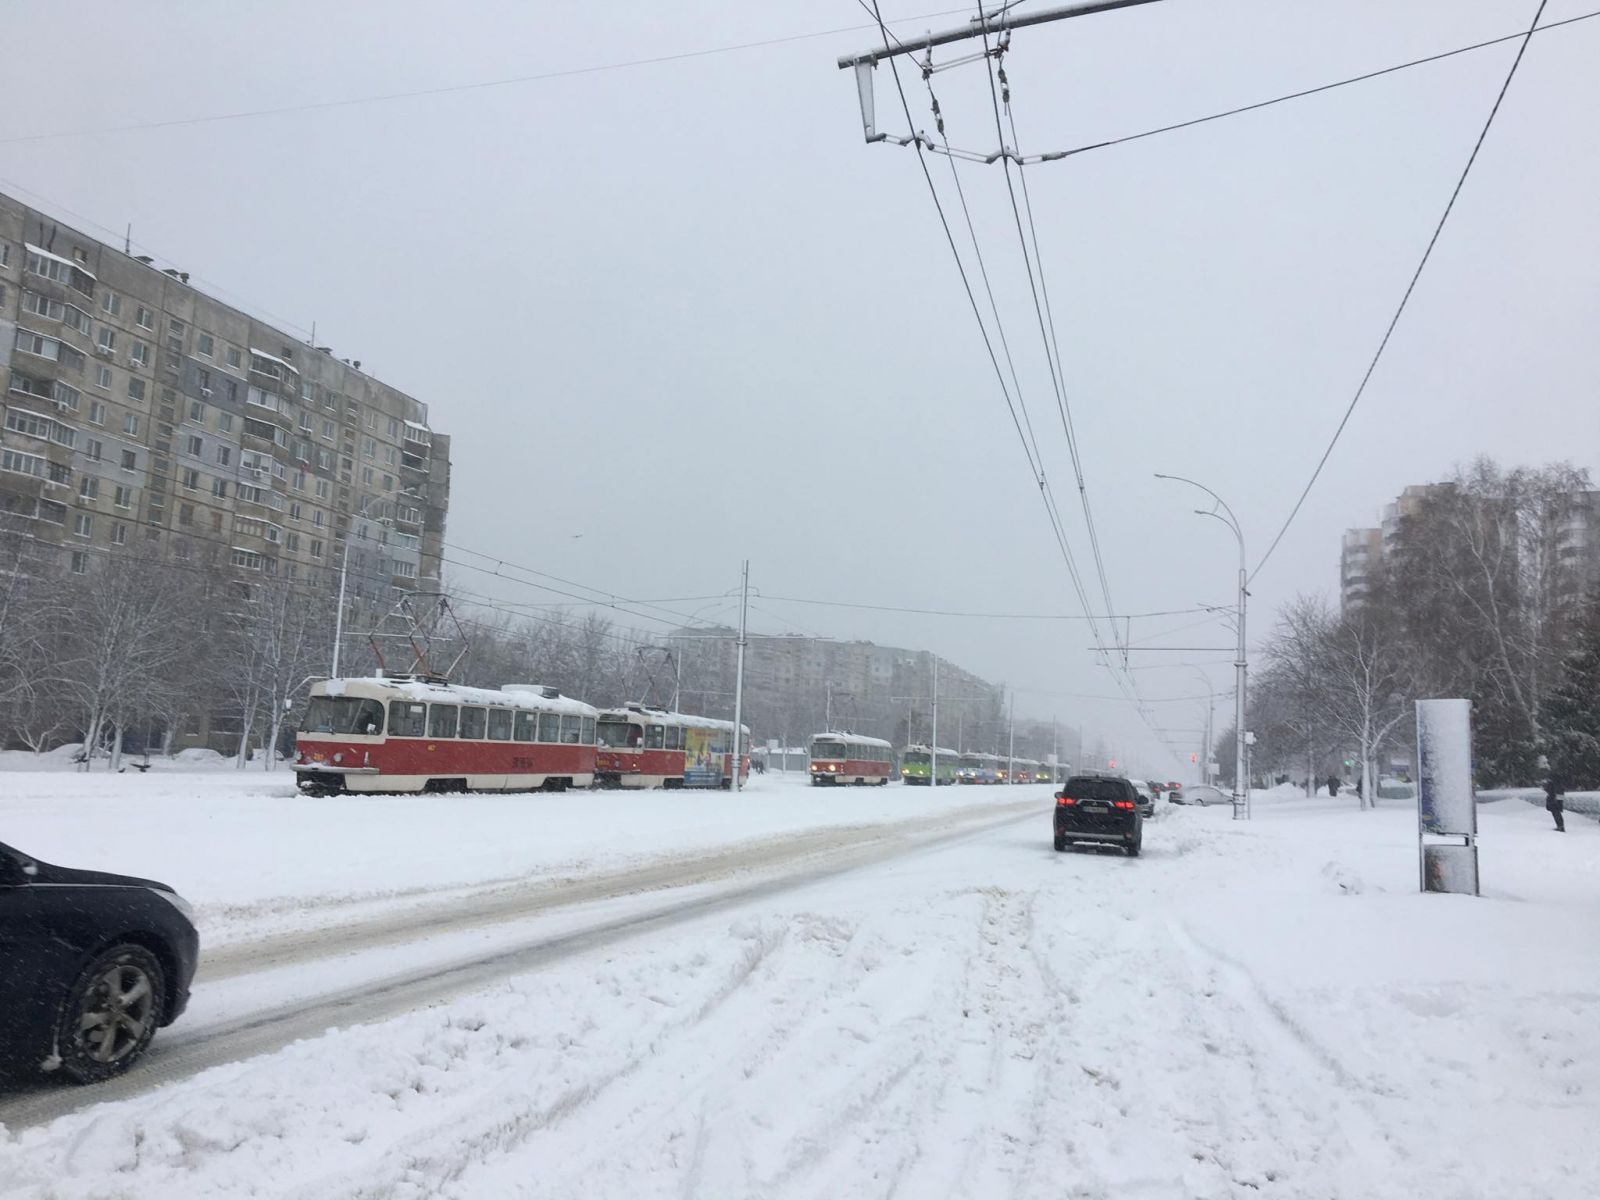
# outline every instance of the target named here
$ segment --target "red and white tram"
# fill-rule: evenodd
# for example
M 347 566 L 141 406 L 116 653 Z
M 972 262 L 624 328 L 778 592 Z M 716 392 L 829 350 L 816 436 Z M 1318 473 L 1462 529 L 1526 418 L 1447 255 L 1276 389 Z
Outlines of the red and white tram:
M 511 684 L 497 690 L 453 686 L 431 677 L 397 677 L 329 679 L 312 685 L 309 708 L 297 736 L 297 785 L 309 794 L 553 790 L 591 786 L 595 775 L 597 709 L 550 688 Z
M 601 787 L 646 788 L 731 788 L 733 753 L 733 722 L 669 711 L 640 704 L 629 704 L 622 708 L 605 710 L 599 713 L 597 731 L 596 782 Z M 742 744 L 745 749 L 739 764 L 741 784 L 749 777 L 749 728 L 742 727 Z
M 855 784 L 860 785 L 887 785 L 894 763 L 894 753 L 891 743 L 881 739 L 846 733 L 825 733 L 812 736 L 809 745 L 809 771 L 813 785 Z

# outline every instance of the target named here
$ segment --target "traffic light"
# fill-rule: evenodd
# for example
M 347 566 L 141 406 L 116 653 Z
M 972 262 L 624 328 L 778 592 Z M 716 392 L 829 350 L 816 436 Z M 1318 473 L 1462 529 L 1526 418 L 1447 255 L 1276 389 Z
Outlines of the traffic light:
M 1196 752 L 1191 752 L 1190 759 L 1192 765 L 1198 762 L 1198 756 Z

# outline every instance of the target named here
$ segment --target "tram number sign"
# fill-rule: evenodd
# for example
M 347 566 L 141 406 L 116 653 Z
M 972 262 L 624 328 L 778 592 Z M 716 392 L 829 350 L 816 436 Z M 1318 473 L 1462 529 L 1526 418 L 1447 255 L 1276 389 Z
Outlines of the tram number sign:
M 524 756 L 520 757 L 513 757 L 511 766 L 513 770 L 532 771 L 533 767 L 533 760 L 529 757 Z

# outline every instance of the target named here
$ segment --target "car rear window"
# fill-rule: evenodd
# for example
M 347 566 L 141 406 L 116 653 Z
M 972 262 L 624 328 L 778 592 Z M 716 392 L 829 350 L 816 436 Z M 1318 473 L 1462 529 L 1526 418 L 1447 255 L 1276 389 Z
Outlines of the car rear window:
M 1130 798 L 1131 786 L 1122 780 L 1090 777 L 1075 777 L 1068 780 L 1062 790 L 1065 795 L 1078 799 L 1101 800 L 1112 801 Z

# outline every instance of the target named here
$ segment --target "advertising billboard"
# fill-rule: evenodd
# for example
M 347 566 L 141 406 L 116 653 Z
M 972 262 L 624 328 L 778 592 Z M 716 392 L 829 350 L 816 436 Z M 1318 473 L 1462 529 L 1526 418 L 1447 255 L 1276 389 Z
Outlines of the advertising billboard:
M 1470 835 L 1476 833 L 1476 807 L 1472 773 L 1471 701 L 1466 699 L 1426 699 L 1416 701 L 1417 721 L 1419 822 L 1424 833 L 1449 835 Z

